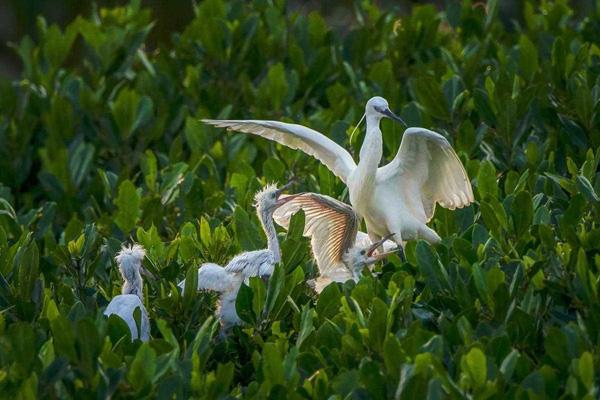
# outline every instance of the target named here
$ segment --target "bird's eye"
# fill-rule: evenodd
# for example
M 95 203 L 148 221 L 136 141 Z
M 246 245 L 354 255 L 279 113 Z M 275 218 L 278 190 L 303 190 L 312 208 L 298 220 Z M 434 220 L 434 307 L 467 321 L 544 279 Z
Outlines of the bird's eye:
M 274 193 L 272 193 L 271 197 L 274 198 L 276 198 L 276 194 Z
M 360 255 L 365 255 L 366 253 L 366 251 L 365 250 L 361 250 L 360 253 Z

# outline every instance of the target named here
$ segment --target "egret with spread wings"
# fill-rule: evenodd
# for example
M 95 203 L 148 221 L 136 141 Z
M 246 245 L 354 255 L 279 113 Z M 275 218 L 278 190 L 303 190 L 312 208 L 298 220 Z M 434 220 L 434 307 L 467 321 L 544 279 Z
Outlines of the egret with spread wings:
M 222 325 L 222 332 L 226 331 L 233 326 L 241 323 L 235 305 L 238 292 L 242 282 L 247 281 L 250 277 L 257 276 L 263 278 L 271 277 L 275 265 L 281 261 L 280 247 L 273 221 L 273 214 L 277 208 L 294 199 L 295 195 L 282 197 L 282 193 L 292 182 L 279 189 L 273 185 L 268 185 L 255 195 L 255 205 L 257 214 L 267 238 L 268 248 L 266 249 L 244 252 L 236 256 L 224 267 L 211 263 L 205 263 L 198 269 L 198 290 L 209 290 L 221 293 L 216 312 Z M 185 280 L 177 284 L 182 290 L 185 286 Z
M 319 293 L 331 282 L 343 282 L 350 280 L 358 281 L 363 268 L 372 264 L 389 255 L 392 251 L 375 254 L 375 250 L 385 242 L 389 246 L 388 239 L 393 233 L 376 242 L 365 244 L 357 244 L 357 238 L 359 219 L 357 215 L 349 205 L 328 196 L 314 193 L 301 193 L 276 210 L 273 217 L 276 223 L 287 229 L 291 216 L 301 210 L 305 212 L 305 222 L 304 235 L 311 238 L 312 251 L 319 270 L 319 276 L 314 282 L 315 290 Z
M 373 97 L 367 102 L 365 111 L 366 123 L 366 135 L 360 150 L 360 159 L 357 166 L 349 152 L 333 141 L 315 130 L 296 124 L 262 120 L 202 120 L 214 126 L 252 134 L 272 140 L 289 147 L 300 150 L 316 158 L 324 164 L 347 185 L 351 204 L 360 217 L 365 219 L 369 237 L 373 243 L 394 232 L 393 240 L 401 246 L 405 240 L 421 238 L 435 244 L 441 240 L 437 233 L 426 225 L 433 217 L 436 203 L 451 210 L 467 206 L 474 200 L 471 185 L 463 165 L 446 138 L 435 132 L 422 128 L 409 128 L 405 131 L 397 155 L 389 164 L 379 167 L 383 152 L 382 134 L 379 126 L 382 118 L 386 117 L 405 123 L 390 110 L 387 101 L 380 97 Z

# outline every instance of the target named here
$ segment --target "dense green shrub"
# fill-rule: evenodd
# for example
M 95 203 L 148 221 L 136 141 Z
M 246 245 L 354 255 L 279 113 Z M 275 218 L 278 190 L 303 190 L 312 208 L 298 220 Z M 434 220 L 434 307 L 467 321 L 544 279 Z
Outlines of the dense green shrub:
M 154 17 L 136 3 L 124 8 L 100 9 L 88 18 L 79 17 L 63 30 L 40 19 L 37 40 L 26 38 L 14 46 L 24 63 L 21 81 L 0 80 L 0 391 L 2 397 L 171 398 L 240 396 L 260 398 L 363 398 L 406 397 L 538 398 L 547 397 L 597 398 L 599 392 L 600 290 L 600 105 L 600 11 L 576 21 L 566 1 L 525 2 L 523 23 L 504 26 L 497 17 L 497 1 L 453 3 L 441 13 L 432 6 L 418 6 L 405 18 L 379 9 L 368 1 L 356 3 L 356 24 L 341 36 L 318 14 L 286 14 L 284 1 L 205 0 L 197 5 L 195 18 L 165 46 L 152 50 L 143 47 Z M 432 225 L 445 240 L 435 247 L 417 241 L 406 246 L 407 262 L 394 257 L 374 276 L 365 276 L 358 284 L 332 285 L 317 299 L 303 282 L 315 273 L 306 241 L 301 237 L 302 215 L 294 219 L 292 231 L 282 235 L 284 262 L 266 287 L 259 279 L 242 289 L 238 307 L 248 326 L 236 329 L 226 341 L 217 341 L 212 294 L 178 294 L 174 285 L 205 261 L 223 262 L 241 250 L 261 248 L 265 243 L 251 204 L 253 192 L 267 181 L 284 181 L 293 174 L 301 178 L 296 190 L 312 190 L 347 200 L 342 183 L 314 159 L 270 142 L 201 125 L 200 117 L 263 118 L 296 121 L 320 130 L 357 154 L 364 133 L 351 134 L 369 96 L 383 94 L 408 123 L 445 133 L 458 151 L 472 179 L 478 201 L 469 208 L 453 212 L 438 208 Z M 105 319 L 101 310 L 120 289 L 119 277 L 112 258 L 123 241 L 140 241 L 150 252 L 145 264 L 157 277 L 146 282 L 145 302 L 151 318 L 153 340 L 130 345 L 126 328 L 117 318 Z M 393 158 L 402 137 L 400 126 L 384 121 L 385 158 Z

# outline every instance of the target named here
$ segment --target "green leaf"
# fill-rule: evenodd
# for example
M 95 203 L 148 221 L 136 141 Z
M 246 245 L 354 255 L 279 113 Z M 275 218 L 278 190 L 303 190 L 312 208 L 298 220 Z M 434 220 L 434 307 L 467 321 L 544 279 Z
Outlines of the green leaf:
M 299 349 L 302 345 L 302 344 L 315 329 L 313 324 L 313 320 L 316 312 L 307 305 L 303 305 L 300 318 L 300 326 L 298 331 L 298 335 L 296 341 L 296 345 Z
M 370 342 L 375 350 L 380 351 L 383 349 L 384 341 L 387 333 L 386 328 L 388 308 L 384 302 L 380 298 L 375 297 L 372 302 L 371 311 L 368 322 L 369 336 Z
M 264 105 L 269 105 L 274 110 L 280 110 L 288 93 L 288 81 L 286 77 L 284 65 L 280 63 L 276 63 L 269 68 L 266 76 L 261 83 L 259 89 L 259 95 Z
M 161 176 L 160 190 L 161 196 L 161 202 L 164 206 L 170 204 L 177 199 L 179 193 L 179 189 L 184 179 L 184 174 L 189 170 L 189 165 L 183 162 L 178 162 L 167 167 L 162 171 Z
M 245 210 L 238 206 L 235 210 L 233 216 L 233 226 L 237 241 L 244 250 L 254 250 L 264 248 L 264 242 L 262 239 L 262 235 L 257 228 L 255 224 L 251 223 L 249 215 Z
M 439 290 L 449 287 L 447 272 L 439 260 L 438 256 L 434 252 L 429 244 L 424 241 L 420 241 L 417 243 L 416 250 L 417 264 L 421 272 L 426 278 L 428 285 L 435 290 Z
M 555 327 L 549 329 L 544 341 L 544 348 L 546 353 L 555 364 L 561 369 L 565 370 L 569 364 L 570 360 L 568 353 L 567 339 L 562 331 Z
M 417 100 L 425 109 L 429 114 L 436 118 L 446 121 L 450 121 L 449 107 L 445 96 L 441 89 L 438 81 L 434 78 L 430 76 L 424 75 L 414 81 L 413 88 L 414 86 L 414 93 Z
M 19 249 L 15 257 L 15 262 L 18 262 L 19 267 L 18 272 L 18 286 L 21 299 L 28 302 L 33 300 L 34 288 L 35 282 L 38 278 L 39 274 L 39 251 L 36 242 L 32 241 Z
M 115 204 L 117 207 L 117 211 L 114 220 L 116 225 L 125 233 L 129 233 L 136 225 L 141 212 L 140 207 L 140 197 L 134 184 L 128 180 L 124 180 L 119 186 L 117 198 L 115 200 Z
M 156 353 L 148 343 L 143 343 L 138 349 L 132 362 L 127 375 L 128 380 L 136 391 L 140 391 L 152 382 L 156 368 Z
M 521 35 L 519 42 L 519 68 L 523 77 L 527 80 L 531 80 L 538 69 L 538 53 L 535 45 L 531 42 L 527 36 Z
M 285 272 L 282 266 L 276 265 L 273 273 L 269 279 L 268 284 L 264 308 L 263 312 L 267 315 L 270 315 L 274 308 L 276 302 L 280 296 L 285 283 Z
M 578 175 L 576 179 L 577 188 L 588 200 L 596 203 L 600 201 L 600 199 L 590 181 L 584 176 Z
M 198 266 L 193 266 L 188 269 L 186 274 L 185 283 L 183 293 L 183 301 L 184 307 L 189 307 L 198 296 L 197 292 L 198 278 Z
M 36 357 L 36 348 L 34 332 L 31 325 L 25 322 L 18 322 L 11 325 L 7 333 L 9 334 L 5 338 L 10 339 L 10 351 L 14 356 L 15 363 L 20 373 L 24 375 L 29 374 L 31 366 L 32 367 Z
M 529 230 L 533 219 L 533 205 L 531 197 L 529 193 L 525 191 L 521 191 L 516 194 L 511 206 L 512 214 L 516 235 L 519 237 Z
M 202 123 L 195 118 L 191 117 L 187 117 L 185 121 L 185 125 L 184 132 L 187 144 L 192 152 L 198 154 L 202 153 L 206 151 L 207 138 L 206 135 L 205 128 Z
M 478 348 L 474 347 L 465 355 L 461 358 L 461 370 L 469 376 L 475 387 L 482 387 L 485 383 L 487 379 L 487 363 L 485 354 Z
M 284 181 L 284 177 L 285 165 L 279 159 L 273 158 L 268 158 L 263 165 L 263 174 L 266 180 L 270 182 L 280 182 Z
M 332 318 L 338 314 L 339 309 L 341 305 L 340 299 L 341 293 L 338 285 L 328 285 L 321 293 L 318 298 L 316 306 L 317 313 L 321 322 L 328 318 Z
M 242 284 L 239 290 L 236 300 L 236 310 L 241 320 L 247 323 L 252 325 L 256 322 L 257 318 L 253 308 L 254 298 L 253 300 L 254 294 L 252 289 L 244 284 Z
M 45 34 L 43 47 L 45 55 L 50 64 L 53 68 L 57 68 L 61 66 L 71 49 L 77 35 L 76 25 L 72 24 L 66 28 L 64 34 L 62 33 L 57 25 L 50 26 Z
M 487 93 L 483 90 L 479 88 L 474 90 L 473 97 L 475 108 L 481 117 L 488 126 L 496 126 L 496 116 Z
M 141 168 L 144 174 L 144 181 L 147 187 L 151 191 L 156 191 L 157 171 L 157 160 L 152 150 L 149 149 L 145 151 L 144 156 L 141 161 Z
M 488 306 L 493 307 L 493 301 L 489 292 L 484 274 L 480 267 L 478 263 L 474 263 L 472 267 L 472 272 L 475 285 L 481 299 L 483 299 Z
M 281 384 L 285 383 L 285 378 L 283 367 L 283 361 L 278 349 L 274 343 L 269 342 L 264 344 L 262 356 L 263 356 L 262 369 L 264 376 L 268 377 L 269 385 Z
M 59 316 L 50 321 L 50 327 L 52 332 L 54 344 L 54 348 L 57 355 L 64 356 L 73 362 L 77 359 L 75 348 L 75 344 L 72 326 L 70 321 L 60 314 Z
M 481 199 L 484 200 L 488 198 L 497 198 L 498 194 L 498 186 L 496 178 L 496 170 L 493 164 L 488 160 L 482 162 L 477 176 L 477 186 L 479 194 Z
M 504 376 L 507 381 L 510 381 L 520 356 L 519 352 L 514 349 L 504 358 L 500 367 L 500 371 Z
M 95 147 L 91 144 L 87 144 L 81 141 L 69 157 L 69 171 L 72 183 L 74 183 L 75 187 L 79 187 L 84 179 L 88 174 L 92 165 Z
M 594 369 L 593 358 L 591 354 L 586 351 L 580 356 L 578 363 L 578 372 L 581 380 L 584 384 L 588 391 L 592 390 L 594 382 Z

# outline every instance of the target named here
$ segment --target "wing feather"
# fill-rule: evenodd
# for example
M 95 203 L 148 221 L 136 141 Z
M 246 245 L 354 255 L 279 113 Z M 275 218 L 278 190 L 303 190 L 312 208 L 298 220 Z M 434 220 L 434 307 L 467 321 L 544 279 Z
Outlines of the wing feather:
M 404 192 L 401 197 L 405 199 L 419 196 L 409 191 L 416 187 L 421 189 L 420 199 L 416 199 L 422 204 L 424 214 L 423 222 L 429 222 L 435 213 L 435 206 L 437 202 L 443 207 L 453 210 L 467 206 L 474 201 L 473 193 L 470 181 L 462 163 L 446 138 L 435 132 L 422 128 L 410 128 L 405 131 L 396 157 L 388 164 L 380 169 L 379 174 L 383 179 Z
M 321 275 L 326 275 L 335 269 L 345 268 L 342 261 L 342 257 L 347 250 L 354 246 L 359 222 L 358 216 L 350 206 L 340 201 L 327 196 L 314 193 L 302 193 L 276 210 L 273 217 L 276 223 L 287 229 L 292 215 L 302 209 L 305 214 L 305 221 L 304 236 L 311 238 L 311 247 Z
M 198 270 L 198 279 L 197 290 L 210 290 L 220 292 L 225 292 L 230 290 L 233 288 L 234 282 L 230 273 L 226 271 L 223 267 L 213 263 L 203 263 Z M 185 287 L 185 279 L 177 285 L 183 290 Z
M 324 135 L 316 131 L 301 125 L 274 121 L 252 120 L 221 120 L 203 119 L 202 122 L 218 127 L 241 132 L 248 133 L 263 137 L 294 149 L 298 149 L 322 162 L 326 166 L 337 176 L 346 183 L 349 175 L 356 168 L 356 164 L 348 151 Z
M 266 249 L 261 250 L 249 251 L 235 256 L 227 265 L 224 270 L 230 273 L 239 273 L 246 279 L 253 276 L 271 275 L 275 264 L 273 254 L 270 250 Z

